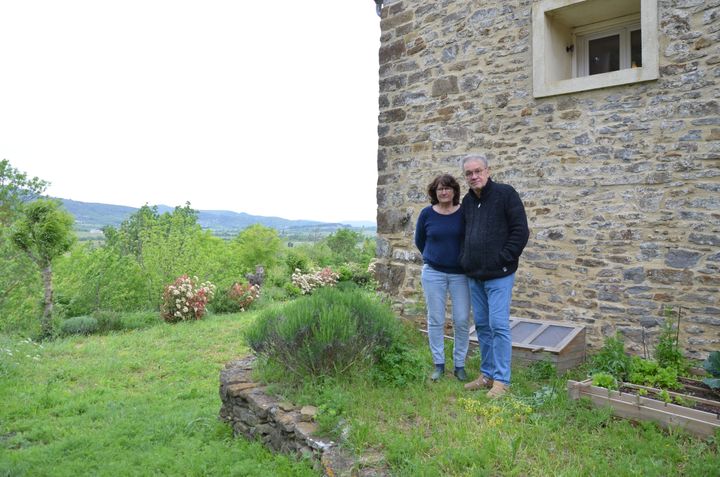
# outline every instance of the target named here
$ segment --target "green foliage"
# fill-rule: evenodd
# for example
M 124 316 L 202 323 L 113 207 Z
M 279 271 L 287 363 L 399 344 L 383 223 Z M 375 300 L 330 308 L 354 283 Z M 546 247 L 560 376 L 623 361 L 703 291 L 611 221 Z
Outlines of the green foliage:
M 404 340 L 398 337 L 388 348 L 377 348 L 375 355 L 375 363 L 370 372 L 370 377 L 372 381 L 380 385 L 387 386 L 403 387 L 410 384 L 420 382 L 424 380 L 426 372 L 426 359 L 423 353 L 416 348 L 411 346 Z
M 335 233 L 329 235 L 325 240 L 325 242 L 334 255 L 337 264 L 345 262 L 354 262 L 359 261 L 360 254 L 360 250 L 357 246 L 362 239 L 362 235 L 348 228 L 338 229 Z
M 36 177 L 28 178 L 26 174 L 12 167 L 10 163 L 7 159 L 0 160 L 0 225 L 7 227 L 18 217 L 22 204 L 32 201 L 40 197 L 43 192 L 47 187 L 49 183 Z
M 631 362 L 631 370 L 628 376 L 627 381 L 635 384 L 639 384 L 662 389 L 680 389 L 682 386 L 678 379 L 678 372 L 676 368 L 661 366 L 658 362 L 634 356 Z
M 654 356 L 660 366 L 666 368 L 674 368 L 679 374 L 685 374 L 689 368 L 689 364 L 687 359 L 683 355 L 679 348 L 678 337 L 678 329 L 670 320 L 672 309 L 666 307 L 666 318 L 654 352 Z
M 39 199 L 23 207 L 21 217 L 13 224 L 12 237 L 13 241 L 18 248 L 27 254 L 39 266 L 43 268 L 49 265 L 53 259 L 63 254 L 69 250 L 74 241 L 74 236 L 72 232 L 72 227 L 74 220 L 72 216 L 61 208 L 57 201 L 46 199 Z
M 75 239 L 72 229 L 73 217 L 61 208 L 57 201 L 42 199 L 38 199 L 22 208 L 22 215 L 13 225 L 11 235 L 13 243 L 36 264 L 43 278 L 44 294 L 44 303 L 43 312 L 40 318 L 41 326 L 41 336 L 46 337 L 52 336 L 52 311 L 53 301 L 52 272 L 51 265 L 54 260 L 69 250 Z
M 352 262 L 340 265 L 338 269 L 339 281 L 342 282 L 347 282 L 349 281 L 354 283 L 361 287 L 368 289 L 370 291 L 374 291 L 378 286 L 378 285 L 372 273 L 368 269 L 368 267 L 358 263 Z
M 618 381 L 625 381 L 631 367 L 631 357 L 624 352 L 624 341 L 618 333 L 615 337 L 607 337 L 603 346 L 598 353 L 592 356 L 590 362 L 590 369 L 593 374 L 600 372 L 608 373 L 615 377 Z
M 398 334 L 398 323 L 391 310 L 368 295 L 358 290 L 344 292 L 331 288 L 321 288 L 311 295 L 296 300 L 285 305 L 270 308 L 261 313 L 256 323 L 246 331 L 245 339 L 255 353 L 279 364 L 298 378 L 338 375 L 363 362 L 370 363 L 375 359 L 377 347 L 389 347 Z
M 238 235 L 234 241 L 237 247 L 237 258 L 240 264 L 250 270 L 254 270 L 257 265 L 261 265 L 267 268 L 271 268 L 276 264 L 281 248 L 281 242 L 276 230 L 259 224 L 255 224 L 245 229 Z
M 76 334 L 77 335 L 89 335 L 95 333 L 99 330 L 99 325 L 97 320 L 90 316 L 78 316 L 67 319 L 60 324 L 60 333 L 65 336 Z
M 88 244 L 77 244 L 69 254 L 59 258 L 54 268 L 55 274 L 56 301 L 63 304 L 66 316 L 78 316 L 102 310 L 112 310 L 118 312 L 136 310 L 151 306 L 147 299 L 146 280 L 138 263 L 133 257 L 120 254 L 115 248 L 103 246 L 99 247 Z
M 618 389 L 618 382 L 616 378 L 612 374 L 605 372 L 599 372 L 592 375 L 592 385 L 602 387 L 609 389 L 616 390 Z
M 707 359 L 703 362 L 703 366 L 705 370 L 711 377 L 705 378 L 703 380 L 704 383 L 713 389 L 720 389 L 720 351 L 714 351 L 709 354 Z
M 215 295 L 210 307 L 215 313 L 236 313 L 246 311 L 260 296 L 260 287 L 256 285 L 250 285 L 246 283 L 235 283 L 230 287 Z
M 311 262 L 309 257 L 306 252 L 296 247 L 288 250 L 285 256 L 285 263 L 288 275 L 292 274 L 295 270 L 299 270 L 304 273 L 308 272 L 311 266 Z

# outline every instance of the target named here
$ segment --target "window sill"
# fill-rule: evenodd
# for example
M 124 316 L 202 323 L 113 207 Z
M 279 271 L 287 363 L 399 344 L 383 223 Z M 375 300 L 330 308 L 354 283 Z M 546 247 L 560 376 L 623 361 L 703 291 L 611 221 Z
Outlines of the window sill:
M 639 68 L 632 68 L 606 73 L 551 82 L 539 82 L 534 84 L 533 92 L 533 96 L 537 98 L 604 88 L 626 84 L 654 80 L 659 77 L 658 68 L 643 67 Z

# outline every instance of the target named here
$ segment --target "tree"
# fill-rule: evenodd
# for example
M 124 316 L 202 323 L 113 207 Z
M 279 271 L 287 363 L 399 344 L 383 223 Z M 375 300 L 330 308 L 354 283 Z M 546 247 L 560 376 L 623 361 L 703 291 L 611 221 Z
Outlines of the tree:
M 25 324 L 23 319 L 31 309 L 37 309 L 36 302 L 27 298 L 40 290 L 37 277 L 33 272 L 33 265 L 29 258 L 14 246 L 10 236 L 10 226 L 20 215 L 20 210 L 23 203 L 33 200 L 40 196 L 48 186 L 47 182 L 36 178 L 28 178 L 26 174 L 12 167 L 9 161 L 5 159 L 0 162 L 0 330 L 8 331 L 10 324 L 24 328 Z
M 357 248 L 357 244 L 362 240 L 362 235 L 348 228 L 344 228 L 337 230 L 334 234 L 330 234 L 325 240 L 328 246 L 336 256 L 340 263 L 352 262 L 356 262 L 360 261 L 360 250 Z
M 281 248 L 281 241 L 276 230 L 259 224 L 255 224 L 241 231 L 235 239 L 234 244 L 237 248 L 237 256 L 240 263 L 250 271 L 254 271 L 256 266 L 261 265 L 268 269 L 277 263 Z
M 11 235 L 13 243 L 29 257 L 40 269 L 43 281 L 44 291 L 44 307 L 41 322 L 41 332 L 44 337 L 49 337 L 52 333 L 52 316 L 53 298 L 52 275 L 52 261 L 69 250 L 75 238 L 72 228 L 74 219 L 71 214 L 61 209 L 60 204 L 56 201 L 45 199 L 38 199 L 22 208 L 22 216 L 15 222 Z
M 0 162 L 0 225 L 8 226 L 18 214 L 21 204 L 38 198 L 44 191 L 48 187 L 49 183 L 36 177 L 29 179 L 26 174 L 19 171 L 11 166 L 9 160 L 5 159 Z

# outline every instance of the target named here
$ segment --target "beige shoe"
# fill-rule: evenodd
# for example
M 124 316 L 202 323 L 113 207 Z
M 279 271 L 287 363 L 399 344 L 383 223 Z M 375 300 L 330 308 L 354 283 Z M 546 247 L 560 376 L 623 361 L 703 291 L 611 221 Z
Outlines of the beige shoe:
M 494 399 L 502 397 L 509 389 L 509 385 L 504 384 L 498 381 L 493 383 L 492 388 L 487 392 L 487 397 Z
M 482 389 L 490 389 L 493 385 L 493 380 L 486 377 L 481 374 L 477 379 L 464 385 L 464 389 L 472 391 Z

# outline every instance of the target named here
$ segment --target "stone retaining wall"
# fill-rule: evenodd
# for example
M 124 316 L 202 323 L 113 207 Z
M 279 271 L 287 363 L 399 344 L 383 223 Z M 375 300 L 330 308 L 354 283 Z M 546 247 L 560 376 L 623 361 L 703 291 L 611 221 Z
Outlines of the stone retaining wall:
M 258 440 L 274 451 L 294 454 L 309 457 L 316 461 L 326 476 L 387 476 L 385 469 L 375 463 L 361 458 L 356 459 L 341 448 L 333 441 L 316 437 L 317 425 L 314 421 L 315 409 L 309 406 L 301 408 L 268 394 L 265 387 L 252 381 L 251 376 L 254 357 L 250 356 L 239 360 L 230 362 L 220 374 L 220 396 L 222 403 L 220 419 L 230 424 L 235 434 Z

